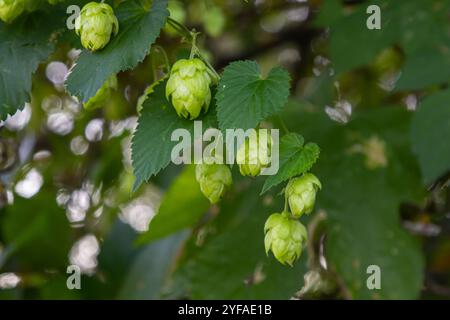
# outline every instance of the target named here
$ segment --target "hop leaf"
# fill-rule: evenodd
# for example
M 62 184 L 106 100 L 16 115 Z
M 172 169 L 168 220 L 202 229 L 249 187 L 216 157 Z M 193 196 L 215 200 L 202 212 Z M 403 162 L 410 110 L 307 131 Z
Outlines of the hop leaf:
M 232 63 L 225 68 L 218 86 L 219 89 L 216 97 L 218 108 L 218 117 L 220 129 L 238 128 L 247 129 L 256 127 L 260 121 L 281 111 L 288 99 L 290 87 L 290 77 L 287 71 L 281 68 L 275 68 L 270 71 L 266 77 L 262 75 L 259 65 L 253 61 L 238 61 Z
M 103 103 L 105 103 L 111 96 L 111 94 L 112 90 L 117 89 L 118 83 L 116 75 L 112 75 L 103 85 L 98 91 L 95 96 L 91 98 L 88 102 L 84 104 L 84 108 L 87 110 L 92 110 L 101 107 Z

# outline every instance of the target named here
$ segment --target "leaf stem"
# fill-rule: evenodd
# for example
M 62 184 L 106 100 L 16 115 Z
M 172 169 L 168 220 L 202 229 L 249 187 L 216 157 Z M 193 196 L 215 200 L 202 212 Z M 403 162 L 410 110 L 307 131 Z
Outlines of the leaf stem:
M 191 59 L 196 55 L 206 64 L 214 79 L 216 83 L 220 80 L 220 76 L 214 68 L 201 53 L 196 44 L 197 37 L 199 33 L 194 30 L 190 31 L 186 26 L 173 19 L 169 17 L 167 21 L 176 31 L 188 41 L 192 44 L 190 56 Z
M 285 134 L 289 134 L 290 132 L 281 116 L 278 116 L 280 125 L 281 125 L 281 127 L 285 133 Z
M 190 30 L 185 26 L 177 21 L 169 17 L 167 20 L 167 21 L 180 35 L 184 37 L 190 42 L 192 42 L 192 34 Z
M 193 30 L 191 33 L 192 40 L 191 41 L 191 50 L 189 59 L 193 59 L 195 55 L 199 53 L 199 49 L 197 48 L 196 43 L 198 33 Z
M 170 62 L 168 58 L 168 56 L 166 52 L 163 47 L 162 47 L 158 45 L 154 45 L 153 48 L 160 53 L 161 53 L 162 56 L 167 70 L 168 72 L 170 69 Z

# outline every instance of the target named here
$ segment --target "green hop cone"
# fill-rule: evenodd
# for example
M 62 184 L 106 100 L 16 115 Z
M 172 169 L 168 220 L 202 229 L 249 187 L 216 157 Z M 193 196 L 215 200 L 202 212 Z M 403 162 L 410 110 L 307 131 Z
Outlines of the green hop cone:
M 290 218 L 287 213 L 273 213 L 267 220 L 265 224 L 264 230 L 266 234 L 265 237 L 265 248 L 267 255 L 271 250 L 275 257 L 280 263 L 292 266 L 295 261 L 300 257 L 302 250 L 303 244 L 307 239 L 307 229 L 298 221 Z
M 6 23 L 10 23 L 16 18 L 24 12 L 25 8 L 25 1 L 23 0 L 0 0 L 0 19 Z
M 84 108 L 87 110 L 91 110 L 102 107 L 102 105 L 108 101 L 111 97 L 111 94 L 113 90 L 117 89 L 118 85 L 118 83 L 116 75 L 111 75 L 105 82 L 102 86 L 97 92 L 95 96 L 91 98 L 88 102 L 84 104 Z
M 213 204 L 217 203 L 222 197 L 227 189 L 231 186 L 232 182 L 232 178 L 231 171 L 227 165 L 221 164 L 207 164 L 203 163 L 196 166 L 196 180 L 199 182 L 201 191 L 209 200 Z
M 173 66 L 166 87 L 166 93 L 167 99 L 171 102 L 179 116 L 191 120 L 195 119 L 200 115 L 201 111 L 207 112 L 211 99 L 211 91 L 210 89 L 211 79 L 206 66 L 200 59 L 195 58 L 193 59 L 182 59 L 177 61 Z
M 313 209 L 315 204 L 316 194 L 319 189 L 321 189 L 321 184 L 318 178 L 314 175 L 310 173 L 307 173 L 302 176 L 297 178 L 292 179 L 288 184 L 285 191 L 285 196 L 287 197 L 292 214 L 296 217 L 301 217 L 304 213 L 309 214 Z
M 250 176 L 254 177 L 259 175 L 263 169 L 269 167 L 270 163 L 272 140 L 268 130 L 258 130 L 257 132 L 253 131 L 245 141 L 239 148 L 237 152 L 236 160 L 239 167 L 240 171 L 243 176 Z
M 75 22 L 75 28 L 76 32 L 81 38 L 82 45 L 88 50 L 95 51 L 102 49 L 109 43 L 112 35 L 117 35 L 119 28 L 119 24 L 112 7 L 105 3 L 90 2 L 84 6 Z

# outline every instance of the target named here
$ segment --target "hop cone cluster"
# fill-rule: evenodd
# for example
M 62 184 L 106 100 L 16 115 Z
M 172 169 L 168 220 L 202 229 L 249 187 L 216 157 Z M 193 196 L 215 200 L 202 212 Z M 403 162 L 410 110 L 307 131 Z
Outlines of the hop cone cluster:
M 112 7 L 105 3 L 90 2 L 84 6 L 75 22 L 75 28 L 76 32 L 81 38 L 82 45 L 88 50 L 95 51 L 102 49 L 108 44 L 112 36 L 117 34 L 119 30 L 119 24 Z

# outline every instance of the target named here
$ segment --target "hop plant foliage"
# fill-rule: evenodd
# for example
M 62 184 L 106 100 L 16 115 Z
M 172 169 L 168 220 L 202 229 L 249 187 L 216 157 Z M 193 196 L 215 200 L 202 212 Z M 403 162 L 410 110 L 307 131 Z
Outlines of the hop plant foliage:
M 109 43 L 112 36 L 117 34 L 119 30 L 119 23 L 111 6 L 105 3 L 90 2 L 84 6 L 75 22 L 75 27 L 76 33 L 80 36 L 82 45 L 88 50 L 95 51 L 102 49 Z
M 448 138 L 450 54 L 443 44 L 449 43 L 448 22 L 449 0 L 372 1 L 381 6 L 382 30 L 367 29 L 367 1 L 260 1 L 257 11 L 250 1 L 235 1 L 231 7 L 226 1 L 108 0 L 109 7 L 98 0 L 61 0 L 0 0 L 0 245 L 14 250 L 12 255 L 2 255 L 2 265 L 21 279 L 18 289 L 0 290 L 1 298 L 44 298 L 64 294 L 76 298 L 157 298 L 162 296 L 210 299 L 245 299 L 249 297 L 287 299 L 304 287 L 321 297 L 410 299 L 426 295 L 437 286 L 424 286 L 429 270 L 433 270 L 432 280 L 445 286 L 447 272 L 442 263 L 447 256 L 444 228 L 450 156 Z M 190 148 L 196 139 L 198 120 L 204 130 L 254 129 L 264 125 L 281 131 L 280 140 L 264 142 L 261 135 L 246 141 L 238 153 L 239 166 L 217 165 L 186 165 L 183 170 L 170 162 L 177 142 L 171 139 L 175 130 L 190 133 Z M 67 258 L 77 254 L 76 238 L 89 232 L 98 239 L 97 276 L 90 277 L 93 290 L 57 290 L 65 285 Z M 67 6 L 87 4 L 76 30 L 85 48 L 77 58 L 72 54 L 78 45 L 66 31 Z M 348 101 L 356 110 L 347 123 L 338 124 L 322 110 L 335 101 Z M 413 236 L 405 219 L 415 222 L 431 221 L 443 231 L 437 236 Z M 367 266 L 376 264 L 383 270 L 381 290 L 373 291 L 366 286 Z M 249 179 L 262 174 L 270 164 L 272 147 L 279 146 L 278 172 L 274 175 Z M 106 124 L 98 130 L 106 138 L 94 144 L 89 134 L 94 116 Z M 31 172 L 43 182 L 36 194 L 25 198 L 21 190 L 32 187 L 27 181 Z M 315 13 L 299 23 L 287 20 L 296 9 Z M 120 261 L 124 263 L 111 284 L 111 262 Z M 324 240 L 323 246 L 311 245 L 307 256 L 302 252 L 310 240 Z M 129 168 L 129 141 L 132 134 L 132 174 Z M 383 162 L 378 167 L 370 164 L 375 152 Z M 78 109 L 77 99 L 89 110 L 105 106 L 104 110 L 87 111 Z M 49 77 L 58 64 L 61 68 L 61 78 Z M 231 61 L 235 57 L 252 57 L 260 61 Z M 74 214 L 86 218 L 70 228 Z M 316 217 L 307 217 L 317 206 L 323 209 Z M 332 291 L 320 284 L 328 278 L 333 286 Z M 77 198 L 87 205 L 74 211 Z M 118 73 L 124 90 L 116 91 Z M 142 233 L 136 243 L 136 234 L 125 223 Z M 69 68 L 64 87 L 59 81 Z M 192 58 L 180 60 L 190 48 Z M 243 174 L 232 180 L 232 169 Z M 323 257 L 331 268 L 321 269 Z M 293 269 L 274 266 L 277 261 Z M 300 40 L 300 46 L 288 45 L 294 40 Z M 273 26 L 275 20 L 290 22 Z M 135 192 L 129 192 L 134 179 Z
M 102 105 L 110 99 L 112 91 L 116 89 L 117 89 L 118 84 L 117 77 L 116 75 L 111 75 L 103 85 L 98 91 L 95 96 L 91 98 L 88 102 L 84 104 L 84 108 L 87 110 L 92 110 L 97 108 L 102 107 Z
M 170 100 L 178 115 L 181 117 L 192 120 L 197 118 L 202 112 L 207 112 L 211 101 L 211 91 L 210 86 L 212 82 L 204 62 L 197 58 L 192 59 L 182 59 L 178 61 L 173 65 L 166 88 L 166 97 Z

